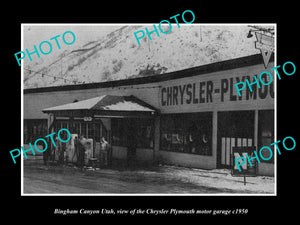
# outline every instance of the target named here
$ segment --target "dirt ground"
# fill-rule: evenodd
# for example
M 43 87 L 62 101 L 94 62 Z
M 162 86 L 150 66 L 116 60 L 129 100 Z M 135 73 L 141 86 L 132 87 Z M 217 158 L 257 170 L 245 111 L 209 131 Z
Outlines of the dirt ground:
M 232 177 L 229 170 L 205 170 L 163 165 L 149 167 L 129 168 L 123 165 L 115 165 L 109 168 L 101 169 L 88 167 L 81 169 L 73 165 L 51 165 L 45 166 L 40 158 L 33 160 L 24 160 L 23 194 L 28 194 L 274 194 L 274 177 L 265 177 L 261 176 L 255 177 L 247 177 L 247 182 L 245 186 L 242 177 Z

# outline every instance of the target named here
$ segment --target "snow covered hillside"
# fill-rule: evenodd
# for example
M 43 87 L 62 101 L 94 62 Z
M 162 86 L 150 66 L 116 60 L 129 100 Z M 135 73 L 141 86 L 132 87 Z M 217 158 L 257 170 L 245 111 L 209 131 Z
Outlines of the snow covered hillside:
M 170 33 L 166 34 L 160 33 L 160 37 L 156 37 L 156 33 L 152 33 L 152 41 L 145 37 L 140 40 L 141 45 L 138 45 L 133 33 L 146 27 L 151 31 L 153 28 L 151 24 L 139 26 L 135 25 L 129 25 L 119 28 L 105 36 L 96 40 L 86 40 L 86 43 L 79 48 L 70 50 L 70 48 L 61 49 L 61 54 L 49 63 L 40 64 L 29 62 L 25 63 L 26 70 L 24 70 L 24 88 L 65 85 L 77 83 L 86 83 L 97 82 L 147 76 L 175 71 L 211 63 L 245 56 L 259 53 L 259 50 L 254 48 L 255 35 L 251 38 L 247 38 L 247 34 L 250 28 L 245 25 L 234 26 L 232 25 L 223 26 L 203 25 L 200 26 L 196 24 L 188 25 L 182 24 L 180 28 L 174 24 Z M 60 78 L 51 77 L 46 75 L 56 76 Z

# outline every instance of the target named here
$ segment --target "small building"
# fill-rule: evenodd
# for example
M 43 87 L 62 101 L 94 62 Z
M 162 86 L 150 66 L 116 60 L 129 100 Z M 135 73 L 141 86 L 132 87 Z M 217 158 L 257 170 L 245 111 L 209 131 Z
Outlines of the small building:
M 258 150 L 263 146 L 270 145 L 274 140 L 274 83 L 260 88 L 252 84 L 252 93 L 247 86 L 238 97 L 234 84 L 247 79 L 253 81 L 253 77 L 275 66 L 272 58 L 268 68 L 264 67 L 262 55 L 252 55 L 168 73 L 130 79 L 95 83 L 37 88 L 24 90 L 24 143 L 33 142 L 39 137 L 43 137 L 48 134 L 50 125 L 55 122 L 54 129 L 68 128 L 72 133 L 81 134 L 93 140 L 93 153 L 95 158 L 98 154 L 100 142 L 100 137 L 105 136 L 112 145 L 112 159 L 127 159 L 127 148 L 130 144 L 129 135 L 133 135 L 136 140 L 136 159 L 142 162 L 154 162 L 206 169 L 225 168 L 231 168 L 233 164 L 232 159 L 232 147 L 239 146 L 256 146 Z M 258 163 L 258 174 L 274 176 L 274 159 Z M 267 82 L 268 77 L 262 77 Z

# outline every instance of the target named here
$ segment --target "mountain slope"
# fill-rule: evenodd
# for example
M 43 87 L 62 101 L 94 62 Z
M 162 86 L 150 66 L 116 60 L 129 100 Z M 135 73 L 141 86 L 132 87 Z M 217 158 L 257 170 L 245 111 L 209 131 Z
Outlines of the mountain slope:
M 170 33 L 166 34 L 161 33 L 158 38 L 154 32 L 151 36 L 152 40 L 146 38 L 140 39 L 141 45 L 138 45 L 133 33 L 146 27 L 150 30 L 154 28 L 150 26 L 133 26 L 131 25 L 122 27 L 95 41 L 87 40 L 85 44 L 80 48 L 72 50 L 65 50 L 60 54 L 58 58 L 45 66 L 34 65 L 30 67 L 34 72 L 24 70 L 24 87 L 27 88 L 72 84 L 72 80 L 78 83 L 86 83 L 122 79 L 160 74 L 225 60 L 260 53 L 254 46 L 255 37 L 246 38 L 249 27 L 245 26 L 207 26 L 191 25 L 178 27 L 174 24 Z M 42 74 L 60 77 L 56 79 L 48 76 L 42 76 Z

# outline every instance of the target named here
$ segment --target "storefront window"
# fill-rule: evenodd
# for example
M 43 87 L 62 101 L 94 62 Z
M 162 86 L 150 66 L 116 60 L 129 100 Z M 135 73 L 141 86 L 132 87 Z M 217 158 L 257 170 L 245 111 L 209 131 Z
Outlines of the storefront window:
M 93 138 L 94 134 L 95 126 L 94 125 L 96 124 L 90 123 L 87 124 L 88 128 L 87 138 Z
M 112 141 L 113 145 L 127 147 L 128 143 L 127 144 L 127 139 L 128 129 L 134 130 L 137 148 L 153 148 L 154 146 L 153 137 L 154 129 L 153 124 L 153 120 L 149 119 L 133 119 L 132 118 L 130 122 L 127 121 L 129 120 L 121 119 L 112 119 L 111 123 L 112 129 Z M 128 125 L 129 122 L 131 127 L 129 128 L 129 123 Z
M 24 143 L 34 142 L 36 139 L 41 138 L 46 136 L 48 131 L 47 124 L 47 120 L 24 120 Z
M 69 129 L 68 122 L 62 122 L 62 128 Z
M 80 134 L 80 123 L 79 122 L 75 122 L 73 126 L 73 133 L 78 134 Z
M 73 121 L 57 120 L 56 123 L 55 127 L 55 131 L 57 132 L 62 128 L 70 127 L 68 128 L 72 134 L 74 134 L 82 135 L 86 138 L 91 138 L 95 140 L 96 142 L 100 142 L 100 135 L 101 137 L 100 131 L 102 127 L 102 134 L 105 138 L 107 134 L 106 131 L 106 130 L 101 124 L 99 121 L 91 122 Z
M 55 125 L 55 131 L 56 133 L 60 130 L 62 126 L 61 122 L 57 121 Z
M 161 118 L 161 150 L 180 152 L 195 154 L 204 155 L 212 155 L 212 113 L 200 113 L 198 114 L 190 114 L 168 115 L 163 115 Z

